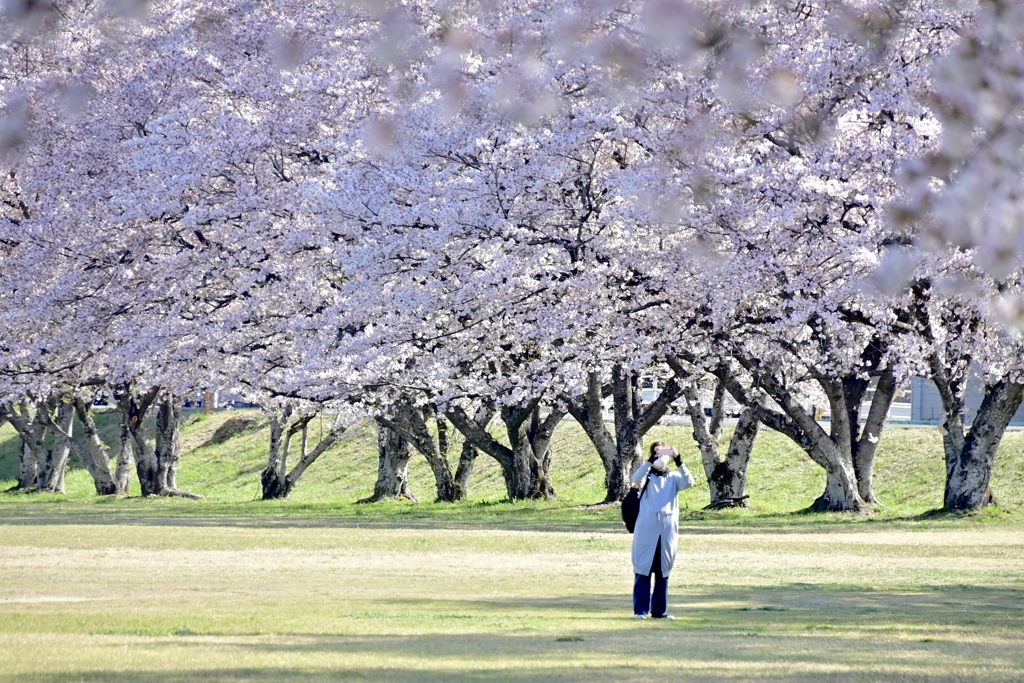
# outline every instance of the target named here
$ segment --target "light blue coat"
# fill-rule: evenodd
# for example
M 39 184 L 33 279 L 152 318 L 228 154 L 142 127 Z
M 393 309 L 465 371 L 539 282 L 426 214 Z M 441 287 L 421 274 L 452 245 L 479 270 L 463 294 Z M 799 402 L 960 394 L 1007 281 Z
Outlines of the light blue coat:
M 678 502 L 678 493 L 689 488 L 696 483 L 684 464 L 679 471 L 668 472 L 663 476 L 651 476 L 641 499 L 639 512 L 634 531 L 632 558 L 634 573 L 642 575 L 650 575 L 657 543 L 661 539 L 661 567 L 665 576 L 670 575 L 677 554 L 679 509 Z M 651 469 L 651 462 L 644 462 L 632 477 L 633 483 L 641 486 Z

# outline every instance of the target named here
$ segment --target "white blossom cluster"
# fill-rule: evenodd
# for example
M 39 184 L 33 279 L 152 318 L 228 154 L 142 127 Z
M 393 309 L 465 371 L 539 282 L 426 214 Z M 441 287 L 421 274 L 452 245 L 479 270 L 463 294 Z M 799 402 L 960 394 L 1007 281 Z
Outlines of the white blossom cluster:
M 930 373 L 933 361 L 979 364 L 990 377 L 1019 378 L 1021 211 L 1024 75 L 1021 9 L 1016 2 L 642 0 L 448 0 L 371 3 L 154 0 L 154 2 L 6 4 L 0 43 L 0 384 L 5 401 L 130 382 L 187 390 L 235 385 L 260 402 L 358 403 L 376 411 L 397 399 L 446 403 L 487 397 L 507 406 L 582 392 L 589 372 L 617 365 L 640 371 L 681 352 L 703 371 L 725 363 L 748 375 L 767 370 L 801 400 L 820 401 L 819 378 L 870 372 L 865 360 L 872 348 L 901 378 Z

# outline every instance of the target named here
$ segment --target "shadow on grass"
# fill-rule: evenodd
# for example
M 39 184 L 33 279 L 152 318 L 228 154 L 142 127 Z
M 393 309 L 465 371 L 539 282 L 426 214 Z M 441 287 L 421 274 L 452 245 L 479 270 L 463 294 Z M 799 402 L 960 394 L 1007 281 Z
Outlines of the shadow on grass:
M 953 511 L 942 509 L 938 509 L 930 510 L 908 518 L 915 521 L 955 521 L 978 518 L 985 518 L 994 519 L 1002 517 L 1008 517 L 1014 515 L 1015 510 L 1002 507 L 998 505 L 991 505 L 977 510 L 963 511 Z
M 117 513 L 108 514 L 43 514 L 24 516 L 0 517 L 0 525 L 38 526 L 53 525 L 125 525 L 171 527 L 211 527 L 295 529 L 317 528 L 332 529 L 349 529 L 466 530 L 500 530 L 542 532 L 618 532 L 627 533 L 622 525 L 600 520 L 572 520 L 516 519 L 503 516 L 499 519 L 477 520 L 462 520 L 446 517 L 411 519 L 394 516 L 296 516 L 280 517 L 262 516 L 242 517 L 234 516 L 176 515 Z
M 960 639 L 966 630 L 1013 639 L 1017 663 L 1024 665 L 1024 649 L 1016 647 L 1024 638 L 1024 587 L 926 586 L 904 591 L 882 590 L 827 584 L 790 584 L 785 586 L 714 590 L 670 590 L 670 611 L 677 619 L 672 622 L 649 622 L 675 633 L 713 633 L 717 637 L 804 637 L 835 632 L 858 632 L 861 636 L 895 638 L 910 634 L 927 642 Z M 607 621 L 632 620 L 630 595 L 615 596 L 566 596 L 558 598 L 469 600 L 462 601 L 402 600 L 378 603 L 391 606 L 381 612 L 397 614 L 411 609 L 416 613 L 438 614 L 450 619 L 480 620 L 479 615 L 504 615 L 522 618 L 533 614 L 546 619 L 567 619 L 582 631 L 595 628 L 591 620 Z
M 964 644 L 954 636 L 910 637 L 875 641 L 856 634 L 821 632 L 778 637 L 755 632 L 682 631 L 674 623 L 634 622 L 598 633 L 579 631 L 541 635 L 469 634 L 395 636 L 289 636 L 272 643 L 244 638 L 219 638 L 216 645 L 224 662 L 264 658 L 275 663 L 269 667 L 212 667 L 206 659 L 202 669 L 182 658 L 182 671 L 100 671 L 53 674 L 22 674 L 4 678 L 15 683 L 54 683 L 58 681 L 138 681 L 142 683 L 169 683 L 229 681 L 435 681 L 614 681 L 691 680 L 727 683 L 755 680 L 806 683 L 894 680 L 911 682 L 962 681 L 1018 682 L 1024 672 L 1024 662 L 1016 643 L 996 640 Z M 144 642 L 132 647 L 160 661 L 183 656 L 189 637 L 176 641 Z
M 514 681 L 648 682 L 654 680 L 689 680 L 729 683 L 754 680 L 802 683 L 896 680 L 913 683 L 951 681 L 1019 682 L 1024 666 L 1009 644 L 961 646 L 952 641 L 911 640 L 875 647 L 861 639 L 823 633 L 784 641 L 748 635 L 732 637 L 692 634 L 682 636 L 670 629 L 660 629 L 664 637 L 654 637 L 652 623 L 640 623 L 603 634 L 600 641 L 587 637 L 469 635 L 465 636 L 359 637 L 315 637 L 298 646 L 257 644 L 242 641 L 226 642 L 227 658 L 265 656 L 276 664 L 266 667 L 199 667 L 185 660 L 181 671 L 99 671 L 53 674 L 26 674 L 4 677 L 13 683 L 55 683 L 61 681 L 136 681 L 142 683 L 309 681 Z M 158 657 L 179 654 L 178 648 L 168 651 L 147 644 L 140 646 Z
M 342 529 L 346 528 L 393 529 L 507 530 L 511 531 L 617 533 L 628 536 L 615 507 L 601 513 L 575 511 L 570 508 L 526 509 L 509 505 L 470 506 L 444 511 L 379 511 L 366 507 L 346 506 L 335 511 L 319 506 L 271 507 L 259 509 L 260 503 L 253 503 L 251 507 L 232 505 L 220 510 L 201 503 L 175 509 L 117 509 L 117 505 L 127 499 L 109 498 L 86 510 L 71 501 L 55 501 L 27 512 L 24 505 L 11 515 L 0 506 L 0 524 L 23 525 L 125 525 L 171 527 L 300 528 Z M 998 519 L 991 513 L 983 512 L 975 515 L 930 513 L 878 518 L 836 513 L 768 513 L 739 517 L 722 517 L 713 512 L 694 512 L 681 515 L 679 532 L 683 535 L 712 535 L 838 533 L 859 533 L 869 531 L 966 529 L 975 523 L 995 522 L 1017 526 L 1018 518 L 1000 510 Z
M 182 671 L 83 671 L 54 674 L 6 674 L 4 680 L 20 683 L 71 681 L 139 681 L 143 683 L 384 680 L 391 681 L 640 681 L 685 679 L 729 683 L 752 680 L 806 683 L 825 681 L 1018 681 L 1024 678 L 1024 588 L 928 586 L 905 592 L 837 587 L 833 585 L 795 584 L 784 586 L 718 590 L 682 590 L 672 596 L 678 621 L 634 621 L 625 595 L 536 599 L 395 600 L 375 603 L 379 611 L 341 615 L 348 624 L 363 618 L 378 634 L 287 633 L 272 635 L 185 633 L 138 637 L 128 634 L 103 634 L 115 640 L 98 645 L 114 650 L 131 646 L 139 661 L 182 661 Z M 409 630 L 411 615 L 427 615 L 446 622 L 444 633 L 387 633 L 392 613 L 397 629 Z M 538 615 L 533 627 L 523 627 L 523 613 Z M 493 633 L 502 619 L 515 619 L 515 625 Z M 260 658 L 273 663 L 269 668 L 247 665 Z M 217 668 L 210 656 L 228 665 Z

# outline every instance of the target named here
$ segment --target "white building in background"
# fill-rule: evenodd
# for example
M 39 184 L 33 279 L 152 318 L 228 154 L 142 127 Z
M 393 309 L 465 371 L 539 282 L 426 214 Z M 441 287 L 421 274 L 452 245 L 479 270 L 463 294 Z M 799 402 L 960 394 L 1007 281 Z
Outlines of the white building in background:
M 640 380 L 641 392 L 641 401 L 645 406 L 655 401 L 660 394 L 664 384 L 668 380 L 647 375 L 643 375 Z M 738 417 L 742 411 L 742 406 L 726 393 L 723 406 L 724 412 L 727 417 Z M 669 414 L 686 415 L 686 403 L 684 398 L 679 398 L 670 405 Z M 711 408 L 710 404 L 704 404 L 705 414 L 710 415 Z M 611 403 L 610 398 L 607 402 L 607 410 L 611 410 Z
M 910 420 L 915 423 L 938 424 L 944 422 L 944 413 L 940 395 L 932 380 L 922 377 L 916 377 L 911 380 L 910 388 L 911 400 L 911 413 Z M 972 373 L 968 381 L 965 403 L 966 411 L 964 418 L 967 425 L 971 424 L 983 398 L 984 380 L 976 373 Z M 1010 425 L 1024 425 L 1024 404 L 1011 419 Z

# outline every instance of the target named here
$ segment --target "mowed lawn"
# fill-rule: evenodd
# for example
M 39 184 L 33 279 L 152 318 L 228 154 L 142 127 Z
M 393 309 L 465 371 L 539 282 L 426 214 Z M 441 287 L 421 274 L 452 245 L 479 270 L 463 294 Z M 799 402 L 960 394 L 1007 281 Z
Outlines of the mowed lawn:
M 1019 681 L 1024 679 L 1024 530 L 1016 525 L 965 522 L 949 525 L 843 522 L 762 525 L 755 528 L 684 519 L 680 560 L 671 582 L 671 610 L 678 620 L 635 622 L 630 607 L 629 534 L 608 528 L 554 531 L 487 528 L 486 524 L 446 528 L 442 523 L 320 518 L 215 518 L 142 517 L 114 522 L 90 515 L 0 517 L 0 679 L 7 681 L 442 681 L 459 680 L 640 681 L 689 679 L 707 681 Z

